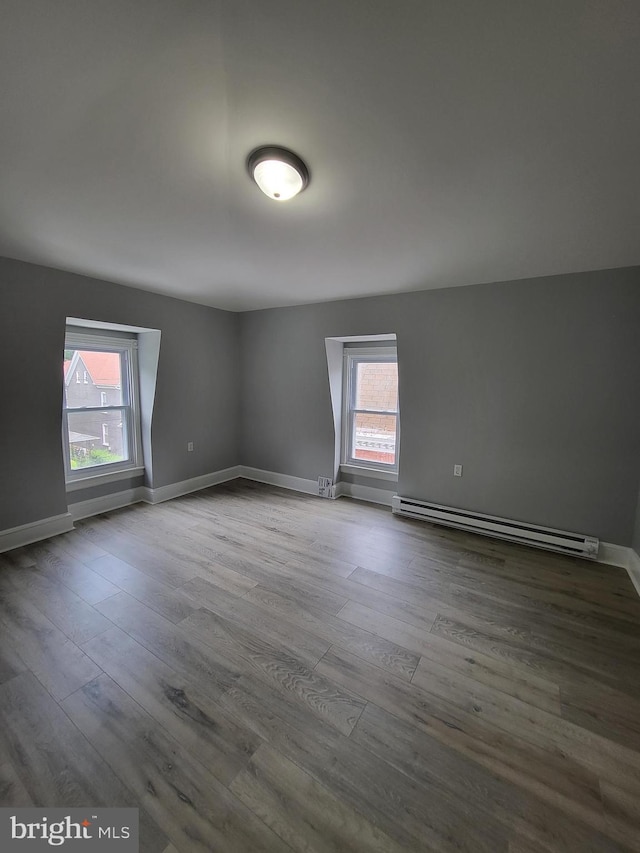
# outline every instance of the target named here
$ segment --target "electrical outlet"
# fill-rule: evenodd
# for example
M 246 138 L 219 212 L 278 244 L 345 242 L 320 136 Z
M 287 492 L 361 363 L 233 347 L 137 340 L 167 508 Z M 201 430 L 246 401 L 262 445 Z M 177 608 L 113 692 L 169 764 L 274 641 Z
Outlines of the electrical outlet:
M 189 452 L 193 452 L 194 450 L 194 443 L 193 441 L 189 441 L 187 444 L 187 451 Z
M 318 477 L 318 494 L 322 497 L 331 498 L 332 494 L 333 480 L 327 477 Z
M 455 464 L 454 467 L 454 476 L 457 477 L 462 477 L 463 473 L 463 468 L 462 464 Z

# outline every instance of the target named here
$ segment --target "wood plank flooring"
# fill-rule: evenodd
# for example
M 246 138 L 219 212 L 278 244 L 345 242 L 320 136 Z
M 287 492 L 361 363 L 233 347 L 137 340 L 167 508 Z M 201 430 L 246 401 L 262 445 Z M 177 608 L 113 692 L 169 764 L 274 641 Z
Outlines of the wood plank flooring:
M 600 853 L 640 850 L 640 601 L 625 571 L 394 517 L 384 508 L 345 500 L 330 502 L 240 480 L 152 507 L 140 505 L 82 521 L 73 532 L 0 556 L 0 806 L 138 806 L 143 853 L 256 853 L 260 851 L 494 853 Z

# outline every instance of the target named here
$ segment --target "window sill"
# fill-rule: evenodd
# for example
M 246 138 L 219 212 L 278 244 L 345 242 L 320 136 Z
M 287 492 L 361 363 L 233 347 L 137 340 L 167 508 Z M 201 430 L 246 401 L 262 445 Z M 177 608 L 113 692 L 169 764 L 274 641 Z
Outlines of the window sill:
M 394 482 L 398 482 L 398 472 L 386 471 L 374 468 L 343 463 L 340 466 L 340 471 L 349 474 Z
M 66 491 L 70 492 L 114 482 L 126 479 L 131 479 L 142 475 L 145 471 L 143 466 L 121 469 L 115 471 L 91 474 L 84 477 L 71 480 L 66 482 Z

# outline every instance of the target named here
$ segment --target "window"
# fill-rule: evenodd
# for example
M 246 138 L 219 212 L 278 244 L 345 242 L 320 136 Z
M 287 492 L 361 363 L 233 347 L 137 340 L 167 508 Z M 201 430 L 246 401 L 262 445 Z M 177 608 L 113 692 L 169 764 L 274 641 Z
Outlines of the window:
M 342 460 L 343 464 L 380 471 L 397 472 L 398 466 L 399 431 L 398 384 L 397 355 L 395 347 L 367 348 L 355 347 L 344 349 L 344 374 L 343 445 Z
M 140 432 L 138 410 L 137 339 L 133 337 L 121 337 L 68 329 L 65 341 L 64 363 L 63 440 L 67 484 L 85 480 L 93 476 L 132 470 L 141 466 Z M 81 373 L 86 377 L 85 382 L 78 382 Z M 111 401 L 107 405 L 107 393 Z

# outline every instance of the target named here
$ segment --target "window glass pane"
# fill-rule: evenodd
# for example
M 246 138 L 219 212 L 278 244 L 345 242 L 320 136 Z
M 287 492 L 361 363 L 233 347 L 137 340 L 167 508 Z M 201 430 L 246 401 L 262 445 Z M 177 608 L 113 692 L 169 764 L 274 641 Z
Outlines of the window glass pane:
M 396 362 L 355 362 L 355 408 L 391 411 L 397 411 L 398 389 L 398 371 Z
M 106 411 L 97 410 L 93 412 L 68 412 L 68 438 L 71 469 L 76 470 L 121 462 L 129 459 L 126 429 L 126 409 Z
M 64 353 L 65 406 L 70 408 L 125 404 L 128 402 L 123 392 L 123 376 L 126 377 L 126 353 L 106 351 L 66 349 Z
M 354 416 L 354 433 L 352 437 L 352 458 L 357 460 L 394 465 L 396 460 L 396 415 L 357 413 Z

